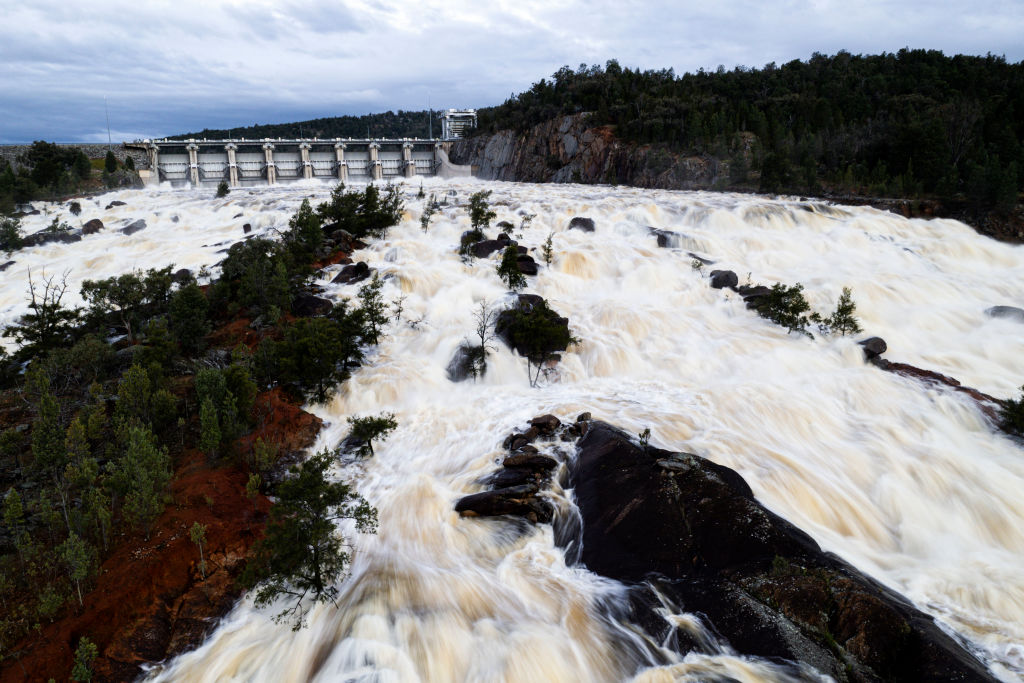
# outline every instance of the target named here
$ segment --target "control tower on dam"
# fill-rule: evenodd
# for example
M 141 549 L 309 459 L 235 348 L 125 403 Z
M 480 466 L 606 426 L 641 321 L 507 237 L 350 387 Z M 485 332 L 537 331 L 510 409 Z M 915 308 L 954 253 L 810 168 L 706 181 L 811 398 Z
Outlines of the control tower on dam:
M 174 184 L 216 185 L 225 180 L 231 187 L 289 182 L 304 179 L 331 179 L 347 182 L 366 182 L 416 176 L 458 177 L 471 175 L 471 167 L 451 165 L 446 154 L 447 141 L 410 139 L 314 139 L 147 140 L 124 144 L 128 148 L 144 149 L 148 154 L 150 170 L 149 183 L 170 182 Z

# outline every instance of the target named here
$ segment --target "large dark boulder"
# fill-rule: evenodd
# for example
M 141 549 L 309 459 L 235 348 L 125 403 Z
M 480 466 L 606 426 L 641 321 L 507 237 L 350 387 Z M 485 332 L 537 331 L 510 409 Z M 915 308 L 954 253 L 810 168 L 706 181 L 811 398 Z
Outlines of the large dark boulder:
M 591 218 L 578 216 L 571 219 L 568 228 L 571 229 L 577 229 L 586 232 L 595 232 L 595 223 Z
M 520 355 L 527 356 L 539 351 L 539 356 L 565 350 L 568 346 L 570 335 L 568 319 L 560 316 L 548 307 L 544 316 L 565 334 L 556 335 L 558 338 L 538 349 L 530 336 L 530 332 L 517 322 L 517 313 L 521 315 L 530 314 L 535 308 L 547 306 L 545 300 L 540 296 L 533 294 L 519 294 L 515 306 L 499 313 L 494 324 L 495 335 Z
M 323 316 L 329 314 L 333 308 L 333 304 L 330 300 L 316 296 L 307 292 L 299 292 L 292 301 L 292 313 L 299 317 L 306 317 Z
M 2 272 L 6 270 L 15 264 L 16 262 L 12 260 L 0 264 L 0 272 Z
M 340 250 L 350 253 L 358 249 L 366 248 L 366 243 L 353 236 L 352 234 L 340 227 L 339 223 L 333 223 L 323 227 L 323 230 Z
M 735 272 L 730 270 L 712 270 L 710 273 L 710 281 L 711 287 L 716 289 L 731 288 L 736 288 L 738 285 L 738 278 Z
M 135 234 L 145 229 L 147 225 L 144 219 L 138 219 L 120 230 L 121 233 L 128 236 Z
M 332 281 L 332 283 L 341 284 L 349 284 L 359 282 L 369 278 L 372 271 L 365 262 L 360 261 L 354 264 L 344 266 L 338 275 Z
M 471 245 L 470 250 L 475 257 L 480 258 L 486 258 L 496 251 L 503 251 L 506 247 L 515 243 L 503 234 L 498 239 L 490 240 L 482 240 Z
M 486 367 L 481 363 L 483 350 L 480 346 L 463 342 L 456 350 L 446 368 L 448 379 L 453 382 L 461 382 L 471 377 L 475 377 L 483 372 Z
M 109 210 L 112 208 L 120 206 L 125 206 L 126 204 L 124 201 L 114 200 L 107 204 L 104 210 Z
M 886 352 L 887 348 L 886 342 L 880 337 L 875 336 L 858 342 L 863 348 L 866 360 L 871 360 L 878 357 Z
M 799 662 L 839 681 L 993 681 L 985 667 L 904 598 L 874 581 L 832 554 L 826 553 L 805 533 L 759 504 L 740 474 L 693 454 L 670 452 L 636 444 L 629 435 L 604 423 L 589 422 L 578 444 L 578 456 L 571 464 L 569 485 L 573 487 L 582 522 L 581 562 L 600 575 L 634 584 L 634 605 L 658 605 L 647 582 L 654 584 L 662 596 L 696 614 L 740 654 Z M 635 617 L 654 638 L 664 638 L 670 627 L 650 608 Z
M 82 228 L 83 234 L 88 235 L 95 234 L 104 228 L 103 222 L 97 218 L 93 218 L 85 223 Z
M 518 269 L 523 275 L 534 276 L 538 274 L 538 266 L 534 259 L 529 254 L 517 254 L 516 263 Z

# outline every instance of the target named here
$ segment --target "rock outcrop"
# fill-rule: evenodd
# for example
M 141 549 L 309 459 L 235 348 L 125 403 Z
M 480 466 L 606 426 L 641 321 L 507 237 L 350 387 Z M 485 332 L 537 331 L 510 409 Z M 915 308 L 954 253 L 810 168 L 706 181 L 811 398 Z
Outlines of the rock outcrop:
M 728 176 L 728 163 L 706 155 L 683 155 L 672 153 L 660 147 L 641 146 L 617 140 L 608 127 L 590 127 L 584 114 L 559 117 L 537 125 L 524 133 L 506 130 L 456 141 L 450 152 L 452 163 L 471 164 L 477 168 L 475 175 L 484 179 L 538 182 L 622 183 L 641 187 L 675 189 L 708 189 Z
M 994 681 L 984 666 L 903 597 L 887 589 L 832 554 L 823 552 L 809 536 L 759 504 L 740 474 L 695 455 L 636 445 L 628 435 L 603 422 L 586 422 L 569 472 L 582 520 L 582 562 L 597 574 L 633 584 L 634 618 L 660 643 L 674 631 L 656 610 L 660 605 L 650 586 L 686 611 L 700 614 L 707 625 L 741 654 L 799 662 L 839 681 Z M 701 648 L 699 643 L 673 641 L 681 653 Z

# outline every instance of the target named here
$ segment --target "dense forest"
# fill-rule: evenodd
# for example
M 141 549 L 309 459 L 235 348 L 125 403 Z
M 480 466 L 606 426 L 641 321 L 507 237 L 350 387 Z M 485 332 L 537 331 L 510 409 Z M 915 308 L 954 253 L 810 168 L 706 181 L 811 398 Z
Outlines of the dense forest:
M 364 239 L 380 237 L 401 218 L 402 200 L 396 187 L 347 191 L 342 184 L 316 210 L 306 200 L 276 240 L 257 237 L 230 246 L 219 277 L 202 286 L 188 270 L 173 272 L 172 265 L 82 283 L 83 308 L 69 307 L 66 276 L 29 273 L 29 312 L 1 332 L 17 345 L 10 355 L 0 345 L 0 605 L 0 664 L 36 645 L 42 626 L 82 609 L 102 565 L 121 546 L 142 547 L 168 503 L 174 472 L 190 457 L 201 452 L 210 468 L 232 465 L 248 476 L 247 493 L 254 497 L 286 485 L 278 466 L 279 444 L 254 438 L 253 433 L 274 408 L 269 392 L 282 392 L 296 402 L 323 400 L 362 362 L 364 350 L 376 345 L 390 314 L 376 275 L 359 289 L 358 296 L 337 305 L 309 294 L 317 262 L 343 257 Z M 247 582 L 272 581 L 260 594 L 274 596 L 275 581 L 302 575 L 308 558 L 268 541 L 246 569 Z M 9 239 L 0 252 L 17 250 L 20 227 L 17 218 L 4 218 L 0 229 Z M 289 520 L 272 512 L 271 537 L 283 528 L 280 544 L 295 536 Z M 196 527 L 192 538 L 201 559 L 205 530 Z M 246 332 L 237 344 L 226 343 L 225 330 Z M 352 516 L 371 523 L 369 509 L 352 507 Z M 348 504 L 348 493 L 333 489 L 337 505 Z
M 677 75 L 671 70 L 643 71 L 624 68 L 613 60 L 603 67 L 582 65 L 575 71 L 566 66 L 498 107 L 479 110 L 479 135 L 505 129 L 523 130 L 560 115 L 588 112 L 593 126 L 610 126 L 618 140 L 664 146 L 677 153 L 710 155 L 730 162 L 730 185 L 770 192 L 817 193 L 823 191 L 880 196 L 965 198 L 983 207 L 1010 210 L 1024 181 L 1024 63 L 1007 63 L 1003 57 L 947 56 L 938 51 L 904 50 L 894 54 L 863 56 L 844 52 L 755 69 L 742 67 Z
M 0 159 L 0 214 L 9 214 L 13 212 L 17 204 L 42 199 L 51 200 L 77 193 L 138 184 L 139 180 L 131 156 L 127 157 L 123 163 L 118 161 L 112 152 L 108 152 L 105 159 L 90 160 L 80 148 L 36 140 L 17 160 L 17 169 L 5 159 Z
M 171 136 L 171 139 L 207 138 L 212 139 L 245 138 L 253 139 L 268 138 L 367 138 L 429 138 L 428 111 L 406 111 L 400 110 L 396 113 L 391 111 L 360 116 L 348 116 L 328 117 L 299 122 L 274 124 L 260 124 L 229 129 L 211 129 Z M 434 134 L 440 134 L 440 124 L 435 114 Z

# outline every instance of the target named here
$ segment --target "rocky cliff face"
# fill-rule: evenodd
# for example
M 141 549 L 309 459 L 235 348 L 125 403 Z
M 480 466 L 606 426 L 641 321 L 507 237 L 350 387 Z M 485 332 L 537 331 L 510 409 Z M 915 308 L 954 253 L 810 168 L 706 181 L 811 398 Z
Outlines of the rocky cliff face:
M 713 188 L 723 185 L 728 175 L 728 163 L 706 155 L 688 156 L 674 154 L 660 147 L 641 146 L 617 140 L 608 127 L 588 127 L 583 114 L 556 118 L 535 126 L 524 134 L 509 130 L 458 141 L 453 145 L 450 155 L 452 162 L 458 164 L 471 164 L 476 167 L 474 175 L 486 179 L 531 182 L 566 182 L 627 184 L 639 187 L 688 190 Z

